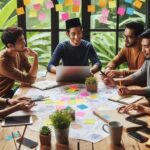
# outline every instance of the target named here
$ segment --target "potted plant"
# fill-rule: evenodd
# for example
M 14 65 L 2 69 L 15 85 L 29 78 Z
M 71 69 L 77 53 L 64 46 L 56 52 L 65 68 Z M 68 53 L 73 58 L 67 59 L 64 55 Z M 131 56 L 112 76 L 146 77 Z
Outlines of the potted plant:
M 97 92 L 98 83 L 97 82 L 97 78 L 92 76 L 87 78 L 86 77 L 85 83 L 87 91 L 92 92 Z
M 47 126 L 42 126 L 40 130 L 40 141 L 41 145 L 50 146 L 51 144 L 51 131 L 49 127 Z
M 68 144 L 68 143 L 69 127 L 71 122 L 71 118 L 70 113 L 66 110 L 57 110 L 55 113 L 50 116 L 51 121 L 53 126 L 54 126 L 55 130 L 55 132 L 57 143 L 64 144 Z

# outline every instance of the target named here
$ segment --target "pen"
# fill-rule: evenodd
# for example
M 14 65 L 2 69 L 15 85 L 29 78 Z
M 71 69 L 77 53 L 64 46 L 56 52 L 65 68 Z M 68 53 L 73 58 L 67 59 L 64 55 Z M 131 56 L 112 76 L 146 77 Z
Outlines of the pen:
M 104 72 L 100 70 L 100 72 L 103 76 L 107 77 L 107 76 Z

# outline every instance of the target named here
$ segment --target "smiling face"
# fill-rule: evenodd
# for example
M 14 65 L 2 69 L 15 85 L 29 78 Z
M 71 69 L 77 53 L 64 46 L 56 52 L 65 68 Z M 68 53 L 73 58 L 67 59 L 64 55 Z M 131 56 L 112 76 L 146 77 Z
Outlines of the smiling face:
M 73 27 L 72 29 L 71 27 L 67 33 L 68 38 L 69 36 L 70 41 L 73 46 L 79 46 L 82 38 L 83 36 L 83 31 L 81 27 Z
M 144 54 L 145 59 L 150 59 L 150 38 L 143 38 L 142 41 L 142 50 Z
M 136 45 L 138 37 L 137 39 L 136 35 L 135 37 L 134 30 L 127 28 L 126 27 L 124 32 L 125 40 L 125 47 L 131 47 Z

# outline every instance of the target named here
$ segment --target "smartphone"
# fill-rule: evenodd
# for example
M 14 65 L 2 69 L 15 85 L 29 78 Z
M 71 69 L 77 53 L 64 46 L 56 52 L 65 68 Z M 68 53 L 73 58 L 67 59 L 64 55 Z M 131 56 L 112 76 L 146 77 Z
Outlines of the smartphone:
M 145 126 L 149 125 L 147 123 L 141 120 L 140 120 L 133 116 L 128 116 L 130 117 L 126 117 L 125 120 L 126 120 L 139 125 Z
M 148 139 L 148 138 L 136 132 L 129 132 L 128 135 L 136 140 L 141 143 L 143 143 L 149 140 Z

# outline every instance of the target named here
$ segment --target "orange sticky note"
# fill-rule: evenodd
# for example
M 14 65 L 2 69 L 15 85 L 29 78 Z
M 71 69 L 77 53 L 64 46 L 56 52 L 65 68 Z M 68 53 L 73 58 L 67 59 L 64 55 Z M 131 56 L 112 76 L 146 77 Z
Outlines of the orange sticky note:
M 37 17 L 37 12 L 36 11 L 31 9 L 29 12 L 29 18 L 36 17 Z
M 142 7 L 143 3 L 141 1 L 137 0 L 133 3 L 133 7 L 134 6 L 139 9 Z
M 65 0 L 65 6 L 73 5 L 73 0 Z
M 109 8 L 116 8 L 116 1 L 112 0 L 114 1 L 109 1 Z
M 105 0 L 100 0 L 99 5 L 99 6 L 103 8 L 104 7 L 106 7 L 107 1 Z
M 16 12 L 17 10 L 17 15 L 21 15 L 25 14 L 24 8 L 22 7 L 18 8 L 17 9 Z
M 91 13 L 95 12 L 95 6 L 93 5 L 88 5 L 88 12 L 93 12 Z
M 55 7 L 56 11 L 59 11 L 57 12 L 62 11 L 63 11 L 63 5 L 61 4 L 56 4 Z
M 73 5 L 72 10 L 72 12 L 79 12 L 80 8 L 80 6 Z
M 23 0 L 24 5 L 29 5 L 31 1 L 32 0 Z

